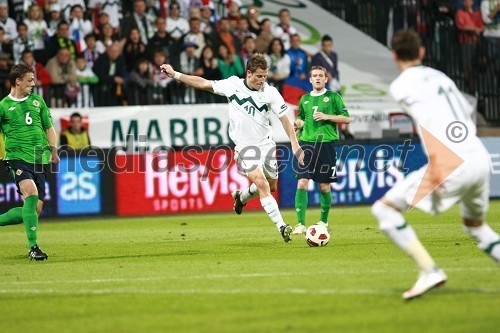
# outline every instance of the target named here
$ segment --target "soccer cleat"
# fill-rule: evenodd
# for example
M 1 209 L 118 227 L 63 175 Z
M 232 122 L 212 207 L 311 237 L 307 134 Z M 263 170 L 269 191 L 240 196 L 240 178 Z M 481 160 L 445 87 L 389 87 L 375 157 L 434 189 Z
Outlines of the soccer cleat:
M 289 242 L 291 239 L 290 234 L 291 236 L 292 231 L 292 227 L 289 225 L 287 224 L 281 227 L 280 228 L 280 232 L 285 242 Z
M 292 235 L 297 235 L 304 234 L 306 233 L 306 229 L 305 225 L 299 224 L 298 224 L 293 228 Z
M 44 260 L 48 258 L 47 254 L 44 253 L 38 246 L 39 245 L 35 245 L 33 246 L 32 246 L 29 252 L 29 256 L 30 260 L 36 259 L 34 260 L 39 261 Z
M 447 277 L 443 270 L 436 268 L 430 272 L 420 272 L 419 277 L 417 281 L 412 288 L 403 293 L 402 297 L 407 300 L 420 296 L 432 289 L 438 287 L 442 287 L 446 283 Z
M 237 190 L 236 190 L 231 194 L 234 199 L 233 211 L 234 210 L 239 216 L 242 212 L 243 208 L 246 204 L 244 204 L 242 203 L 240 198 L 241 194 L 241 191 Z
M 329 233 L 331 231 L 328 223 L 322 222 L 324 221 L 320 221 L 316 224 L 320 225 L 324 225 L 327 229 Z

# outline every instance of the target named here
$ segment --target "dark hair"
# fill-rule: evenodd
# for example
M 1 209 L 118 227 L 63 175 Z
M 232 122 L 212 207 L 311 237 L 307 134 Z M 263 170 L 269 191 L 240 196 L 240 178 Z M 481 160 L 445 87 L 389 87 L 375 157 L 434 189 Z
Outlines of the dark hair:
M 281 45 L 281 49 L 280 56 L 282 57 L 285 55 L 286 51 L 284 47 L 283 41 L 279 38 L 276 37 L 272 39 L 269 44 L 268 50 L 267 54 L 268 53 L 270 56 L 273 52 L 272 48 L 274 43 L 277 41 Z
M 30 67 L 24 64 L 19 64 L 13 66 L 10 71 L 8 78 L 11 85 L 12 86 L 16 85 L 15 84 L 17 79 L 18 79 L 22 80 L 26 74 L 30 73 L 34 73 L 34 70 Z
M 330 35 L 326 34 L 322 37 L 321 42 L 322 43 L 326 41 L 330 41 L 333 42 L 333 38 Z
M 257 69 L 260 69 L 267 70 L 269 67 L 265 58 L 262 54 L 256 53 L 251 56 L 247 62 L 246 67 L 246 71 L 250 71 L 252 73 L 256 72 Z
M 180 6 L 177 1 L 172 1 L 169 6 L 169 10 L 173 10 L 172 9 L 174 6 L 178 8 L 179 10 L 180 8 Z
M 421 41 L 420 37 L 417 32 L 411 29 L 406 30 L 400 30 L 395 33 L 392 40 L 392 49 L 396 54 L 398 59 L 404 61 L 410 61 L 419 59 L 419 52 L 421 45 Z
M 17 29 L 21 26 L 25 26 L 23 27 L 28 28 L 27 24 L 23 22 L 21 22 L 17 24 Z
M 86 41 L 90 38 L 95 38 L 93 39 L 97 40 L 97 38 L 96 34 L 92 33 L 88 33 L 90 34 L 85 35 L 84 40 Z
M 281 10 L 280 8 L 279 15 L 280 15 L 285 12 L 290 13 L 290 10 L 287 8 L 282 8 Z
M 68 25 L 69 27 L 69 23 L 64 20 L 60 21 L 57 25 L 57 29 L 58 29 L 63 25 Z
M 81 119 L 82 117 L 80 113 L 79 112 L 75 112 L 70 115 L 70 119 L 76 117 L 80 118 Z

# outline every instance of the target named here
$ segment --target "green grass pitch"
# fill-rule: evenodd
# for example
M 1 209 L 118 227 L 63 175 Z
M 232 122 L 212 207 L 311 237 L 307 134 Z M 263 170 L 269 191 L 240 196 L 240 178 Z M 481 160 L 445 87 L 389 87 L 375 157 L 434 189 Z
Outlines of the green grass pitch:
M 45 263 L 28 260 L 23 226 L 0 228 L 0 332 L 207 332 L 419 332 L 500 332 L 500 266 L 479 250 L 462 229 L 457 208 L 437 217 L 431 217 L 417 211 L 407 212 L 406 217 L 436 260 L 449 276 L 446 288 L 432 291 L 418 299 L 404 303 L 400 294 L 413 284 L 417 275 L 416 267 L 378 229 L 368 206 L 351 208 L 333 207 L 331 211 L 332 239 L 326 248 L 309 248 L 301 236 L 286 244 L 263 211 L 245 212 L 240 216 L 230 213 L 103 219 L 90 217 L 74 221 L 64 220 L 54 221 L 42 220 L 39 236 L 40 246 L 50 257 Z M 492 201 L 488 221 L 496 231 L 500 231 L 500 201 Z M 283 212 L 286 221 L 295 225 L 295 211 L 289 210 Z M 318 220 L 319 210 L 308 210 L 309 225 Z

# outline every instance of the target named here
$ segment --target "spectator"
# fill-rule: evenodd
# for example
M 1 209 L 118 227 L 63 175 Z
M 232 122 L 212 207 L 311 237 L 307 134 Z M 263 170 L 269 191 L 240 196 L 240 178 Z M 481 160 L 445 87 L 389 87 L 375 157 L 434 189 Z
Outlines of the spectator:
M 185 40 L 183 47 L 184 51 L 180 55 L 180 70 L 184 73 L 189 74 L 193 74 L 199 66 L 199 59 L 196 55 L 196 51 L 199 47 L 196 43 L 196 39 L 193 38 Z M 184 103 L 196 103 L 196 98 L 195 89 L 190 86 L 185 87 L 184 98 Z
M 189 32 L 182 38 L 183 43 L 189 42 L 193 42 L 199 46 L 195 51 L 195 55 L 198 59 L 201 54 L 201 50 L 206 44 L 211 45 L 210 36 L 204 33 L 200 30 L 200 20 L 194 17 L 189 20 L 190 28 Z
M 68 49 L 72 60 L 76 59 L 77 51 L 74 41 L 70 39 L 69 32 L 69 24 L 65 21 L 60 21 L 57 26 L 57 31 L 55 35 L 50 38 L 47 48 L 48 57 L 51 58 L 55 56 L 58 53 L 59 49 L 64 48 Z
M 91 142 L 88 133 L 82 125 L 82 117 L 80 113 L 75 112 L 70 115 L 70 126 L 64 131 L 60 135 L 60 149 L 68 151 L 79 151 L 85 149 L 90 149 Z
M 48 35 L 48 27 L 46 21 L 44 20 L 43 13 L 41 8 L 38 4 L 34 4 L 29 7 L 28 12 L 28 18 L 23 22 L 27 24 L 28 32 L 28 37 L 33 43 L 33 54 L 36 60 L 42 64 L 46 63 L 47 59 L 45 53 L 45 41 Z
M 159 49 L 153 51 L 152 57 L 153 61 L 152 66 L 153 82 L 153 87 L 152 104 L 163 104 L 172 102 L 172 97 L 170 93 L 171 85 L 175 81 L 171 78 L 167 77 L 161 70 L 160 66 L 163 64 L 168 62 L 168 58 L 166 53 L 163 50 Z
M 204 33 L 209 34 L 207 35 L 212 35 L 217 33 L 217 30 L 213 13 L 213 4 L 211 1 L 210 3 L 206 5 L 202 5 L 200 8 L 201 12 L 200 21 L 200 30 Z
M 92 10 L 94 14 L 94 21 L 99 21 L 102 16 L 107 16 L 107 21 L 113 28 L 115 34 L 120 34 L 120 18 L 122 11 L 122 2 L 118 1 L 100 0 L 88 0 L 88 8 Z M 96 32 L 97 35 L 100 32 Z
M 276 87 L 280 93 L 282 93 L 284 80 L 290 76 L 291 61 L 289 55 L 285 52 L 282 40 L 279 38 L 274 38 L 271 42 L 268 50 L 266 56 L 265 54 L 266 60 L 269 65 L 268 79 L 270 84 Z
M 37 62 L 32 51 L 28 49 L 26 49 L 22 52 L 20 64 L 21 63 L 33 68 L 34 72 L 35 83 L 34 92 L 41 96 L 47 96 L 49 86 L 53 83 L 50 75 L 41 62 Z
M 75 103 L 78 92 L 78 88 L 76 82 L 76 67 L 74 62 L 71 58 L 70 51 L 66 48 L 60 48 L 55 56 L 49 59 L 47 63 L 46 68 L 52 79 L 51 94 L 51 99 L 50 101 L 51 107 L 65 107 L 70 106 Z
M 241 2 L 232 0 L 234 1 L 227 2 L 229 3 L 227 16 L 225 17 L 227 18 L 229 23 L 230 23 L 231 30 L 234 30 L 238 25 L 239 20 L 241 19 L 240 8 Z
M 489 52 L 488 52 L 490 59 L 493 59 L 498 66 L 500 62 L 500 0 L 482 0 L 480 5 L 480 9 L 482 16 L 483 21 L 486 27 L 484 34 L 488 43 Z
M 267 18 L 262 20 L 261 25 L 261 31 L 259 35 L 257 36 L 256 41 L 256 49 L 258 53 L 264 53 L 268 51 L 271 41 L 273 37 L 271 30 L 271 21 Z
M 217 43 L 219 44 L 223 43 L 228 49 L 229 54 L 239 54 L 241 50 L 241 44 L 238 38 L 234 34 L 231 30 L 231 26 L 229 20 L 226 18 L 221 18 L 219 25 L 219 35 L 221 42 Z
M 152 88 L 154 84 L 153 75 L 150 70 L 151 68 L 150 64 L 148 60 L 144 58 L 137 61 L 134 68 L 127 79 L 127 97 L 128 105 L 148 105 L 152 104 Z
M 12 54 L 12 45 L 13 41 L 17 36 L 17 26 L 16 21 L 9 17 L 8 14 L 9 9 L 7 0 L 0 0 L 0 27 L 4 29 L 4 34 L 3 47 L 6 53 Z
M 339 93 L 341 89 L 340 82 L 338 67 L 338 58 L 337 53 L 333 51 L 333 39 L 328 35 L 324 35 L 321 41 L 321 50 L 312 57 L 311 62 L 311 66 L 320 66 L 326 69 L 327 71 L 329 90 Z
M 218 46 L 218 66 L 221 72 L 223 79 L 226 79 L 232 76 L 243 77 L 245 72 L 241 58 L 236 54 L 230 54 L 228 48 L 224 43 Z
M 310 91 L 312 88 L 311 84 L 308 78 L 308 56 L 306 52 L 301 47 L 301 37 L 297 34 L 292 34 L 290 41 L 291 47 L 287 50 L 287 54 L 290 56 L 291 64 L 290 76 L 285 80 L 286 83 L 294 86 L 302 88 L 303 90 Z
M 59 3 L 61 7 L 61 11 L 62 19 L 68 22 L 72 21 L 71 20 L 71 11 L 74 6 L 79 5 L 82 9 L 84 13 L 86 11 L 86 7 L 85 0 L 58 0 Z
M 85 37 L 85 42 L 87 46 L 87 48 L 83 53 L 83 55 L 86 61 L 86 63 L 89 68 L 93 68 L 94 63 L 100 55 L 100 54 L 105 52 L 105 49 L 103 45 L 103 49 L 99 50 L 97 46 L 96 34 L 91 33 L 87 35 Z
M 107 52 L 99 57 L 94 64 L 93 70 L 99 79 L 99 86 L 100 88 L 95 91 L 94 102 L 96 106 L 115 106 L 123 104 L 123 96 L 122 85 L 124 84 L 125 70 L 125 64 L 123 58 L 120 54 L 120 46 L 117 42 L 107 47 Z
M 100 80 L 88 65 L 84 56 L 82 55 L 78 55 L 76 61 L 76 79 L 79 87 L 79 91 L 76 102 L 76 107 L 80 108 L 85 107 L 94 107 L 93 92 L 96 85 Z
M 250 6 L 248 7 L 247 8 L 247 17 L 246 15 L 249 25 L 249 31 L 253 33 L 257 36 L 260 34 L 261 30 L 261 23 L 259 20 L 260 11 L 258 7 L 256 6 Z
M 122 36 L 129 36 L 130 30 L 134 29 L 138 29 L 142 41 L 146 46 L 149 39 L 153 37 L 155 30 L 154 22 L 155 18 L 146 12 L 147 6 L 145 0 L 134 0 L 134 9 L 132 13 L 125 17 L 122 23 Z
M 124 57 L 126 69 L 127 72 L 130 72 L 135 66 L 136 61 L 141 58 L 146 58 L 146 45 L 142 42 L 139 30 L 135 28 L 129 30 L 129 34 L 122 53 Z
M 254 40 L 257 36 L 253 33 L 251 31 L 250 33 L 248 20 L 246 18 L 242 18 L 238 21 L 238 25 L 234 30 L 234 35 L 237 37 L 241 44 L 243 44 L 245 39 L 249 36 L 253 38 Z
M 394 5 L 390 7 L 389 14 L 389 21 L 387 29 L 387 35 L 386 44 L 390 49 L 392 39 L 394 32 L 404 29 L 412 28 L 416 30 L 417 22 L 416 14 L 414 9 L 410 8 L 410 1 L 402 0 L 395 0 Z
M 476 80 L 474 72 L 475 59 L 479 37 L 485 28 L 482 19 L 480 11 L 473 9 L 473 0 L 463 0 L 463 4 L 464 8 L 457 11 L 455 19 L 456 26 L 459 32 L 459 37 L 463 69 L 465 79 L 469 93 L 475 94 L 476 90 Z
M 15 64 L 19 64 L 21 57 L 22 52 L 26 49 L 33 50 L 34 44 L 32 40 L 28 38 L 28 29 L 26 23 L 20 22 L 17 27 L 18 36 L 14 39 L 12 48 L 13 50 L 13 59 Z
M 273 36 L 283 39 L 282 40 L 286 51 L 290 48 L 290 42 L 291 36 L 297 33 L 297 30 L 290 24 L 291 18 L 290 11 L 286 8 L 282 8 L 279 13 L 279 23 L 273 27 L 272 32 Z
M 98 50 L 101 54 L 106 52 L 107 48 L 113 44 L 117 42 L 121 49 L 121 47 L 125 42 L 125 40 L 121 41 L 119 41 L 117 37 L 114 33 L 112 26 L 108 23 L 102 26 L 101 31 L 101 35 L 98 36 L 98 39 L 96 43 L 96 46 Z
M 61 9 L 59 4 L 58 3 L 54 3 L 49 6 L 49 10 L 47 20 L 47 29 L 48 37 L 53 37 L 57 32 L 57 28 L 60 22 L 63 21 L 61 13 Z
M 0 96 L 4 97 L 8 95 L 11 87 L 8 79 L 10 68 L 9 63 L 9 59 L 8 55 L 4 53 L 0 53 Z
M 200 76 L 208 80 L 222 80 L 222 75 L 218 67 L 218 62 L 213 50 L 211 46 L 205 46 L 202 51 L 198 69 L 195 71 L 195 75 Z M 197 90 L 197 101 L 200 103 L 221 103 L 225 101 L 225 98 L 211 93 L 203 90 Z
M 178 42 L 180 42 L 182 37 L 189 32 L 190 28 L 189 23 L 185 18 L 180 16 L 180 5 L 176 2 L 172 2 L 169 7 L 170 12 L 168 13 L 171 15 L 167 18 L 166 27 L 166 31 L 172 38 Z
M 177 42 L 167 33 L 166 28 L 166 20 L 162 17 L 158 17 L 155 22 L 156 24 L 156 33 L 148 42 L 147 50 L 148 58 L 152 60 L 153 51 L 159 49 L 163 50 L 165 54 L 169 57 L 171 63 L 178 64 L 179 50 L 178 52 Z
M 69 30 L 69 35 L 71 39 L 75 42 L 77 49 L 78 53 L 82 53 L 87 47 L 84 38 L 86 35 L 93 32 L 93 27 L 92 23 L 88 20 L 84 19 L 84 14 L 82 5 L 77 4 L 72 6 L 70 11 Z
M 244 65 L 245 67 L 248 60 L 255 53 L 256 53 L 255 43 L 255 39 L 251 36 L 247 36 L 243 42 L 243 46 L 240 53 L 240 56 Z

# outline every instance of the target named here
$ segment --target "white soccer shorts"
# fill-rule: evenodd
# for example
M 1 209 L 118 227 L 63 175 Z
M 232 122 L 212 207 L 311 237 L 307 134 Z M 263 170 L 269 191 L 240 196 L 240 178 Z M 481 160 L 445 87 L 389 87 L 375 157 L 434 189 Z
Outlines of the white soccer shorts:
M 235 147 L 235 154 L 234 158 L 240 171 L 247 174 L 259 166 L 263 171 L 267 179 L 278 179 L 278 173 L 276 157 L 276 143 L 272 141 L 270 142 L 259 146 Z
M 460 201 L 461 205 L 461 213 L 462 217 L 474 220 L 484 220 L 489 204 L 489 182 L 490 172 L 489 165 L 485 163 L 481 164 L 474 161 L 469 161 L 464 163 L 447 177 L 443 183 L 443 188 L 431 192 L 430 184 L 422 184 L 423 187 L 427 186 L 423 193 L 430 193 L 415 204 L 415 207 L 427 213 L 434 215 L 444 212 Z M 402 211 L 405 211 L 412 203 L 418 188 L 421 183 L 425 173 L 427 165 L 409 174 L 403 179 L 399 181 L 385 194 L 385 198 L 392 203 Z

